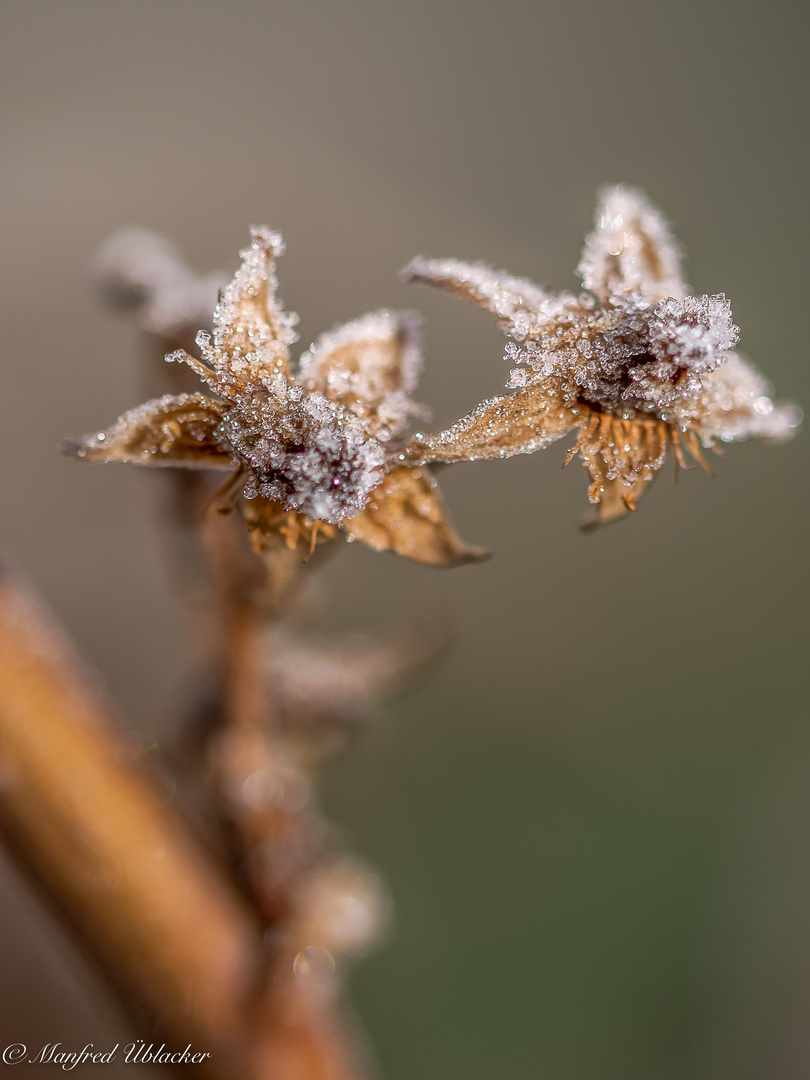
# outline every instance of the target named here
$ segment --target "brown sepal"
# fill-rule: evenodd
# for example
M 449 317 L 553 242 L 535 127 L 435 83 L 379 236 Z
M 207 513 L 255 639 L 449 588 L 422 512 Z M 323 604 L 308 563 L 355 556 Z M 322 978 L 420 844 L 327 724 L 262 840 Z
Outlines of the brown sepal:
M 123 414 L 108 431 L 86 437 L 78 442 L 67 441 L 62 444 L 62 451 L 72 457 L 94 462 L 108 462 L 117 461 L 150 466 L 176 466 L 204 468 L 232 468 L 231 455 L 218 444 L 215 433 L 222 419 L 222 405 L 200 394 L 183 394 L 176 396 L 168 395 L 148 402 Z
M 429 436 L 416 435 L 404 452 L 416 464 L 500 458 L 531 452 L 549 445 L 576 426 L 577 421 L 571 410 L 562 400 L 557 388 L 544 382 L 538 382 L 517 390 L 513 393 L 485 401 L 445 431 Z
M 483 560 L 490 556 L 484 549 L 465 545 L 447 519 L 435 480 L 426 469 L 401 466 L 391 471 L 373 494 L 363 513 L 342 525 L 350 539 L 358 540 L 378 551 L 390 551 L 427 565 L 445 567 Z

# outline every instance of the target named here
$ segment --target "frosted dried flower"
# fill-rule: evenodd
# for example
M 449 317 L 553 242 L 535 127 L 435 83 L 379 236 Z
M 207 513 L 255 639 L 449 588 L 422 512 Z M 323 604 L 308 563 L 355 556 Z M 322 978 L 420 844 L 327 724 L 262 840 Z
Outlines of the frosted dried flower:
M 242 262 L 232 282 L 222 292 L 213 316 L 213 336 L 202 330 L 196 337 L 202 360 L 180 349 L 166 358 L 189 365 L 218 397 L 199 394 L 166 395 L 125 413 L 110 429 L 64 447 L 69 454 L 90 461 L 122 461 L 145 465 L 237 470 L 221 496 L 224 509 L 238 500 L 259 551 L 283 541 L 289 548 L 306 550 L 337 535 L 338 529 L 378 550 L 390 550 L 427 564 L 448 565 L 482 557 L 458 538 L 444 514 L 434 479 L 426 469 L 400 463 L 387 450 L 392 440 L 401 440 L 411 417 L 422 412 L 411 398 L 422 366 L 414 315 L 377 311 L 321 336 L 302 357 L 295 373 L 290 368 L 290 347 L 297 339 L 297 316 L 284 310 L 278 298 L 275 260 L 284 250 L 281 236 L 264 227 L 252 229 L 252 245 L 240 253 Z M 166 256 L 157 262 L 171 279 L 174 266 Z M 155 250 L 147 244 L 147 270 L 154 270 Z
M 596 508 L 591 524 L 611 521 L 636 508 L 638 498 L 664 462 L 670 446 L 678 463 L 685 464 L 684 449 L 705 467 L 701 449 L 758 435 L 777 442 L 790 438 L 802 415 L 794 404 L 772 401 L 770 387 L 751 365 L 734 352 L 739 335 L 725 294 L 692 296 L 681 272 L 681 252 L 665 220 L 640 191 L 619 185 L 601 190 L 593 233 L 588 236 L 578 268 L 585 293 L 554 293 L 480 264 L 417 258 L 402 272 L 405 279 L 437 285 L 494 313 L 509 340 L 504 357 L 515 364 L 507 384 L 515 393 L 487 400 L 447 430 L 428 436 L 417 434 L 406 450 L 405 460 L 419 464 L 505 457 L 542 449 L 571 431 L 578 430 L 578 438 L 565 463 L 578 453 L 590 476 L 589 498 Z

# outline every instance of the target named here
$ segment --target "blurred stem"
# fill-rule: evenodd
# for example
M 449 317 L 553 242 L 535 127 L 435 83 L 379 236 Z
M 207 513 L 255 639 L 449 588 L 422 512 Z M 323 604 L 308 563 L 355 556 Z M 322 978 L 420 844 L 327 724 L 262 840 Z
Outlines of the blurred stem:
M 252 901 L 269 927 L 279 928 L 295 913 L 296 890 L 317 854 L 319 829 L 310 807 L 310 783 L 293 758 L 280 728 L 266 658 L 268 628 L 281 618 L 301 578 L 302 564 L 300 553 L 281 547 L 262 561 L 246 549 L 244 532 L 233 518 L 210 514 L 202 525 L 209 567 L 219 608 L 218 624 L 221 628 L 222 700 L 220 726 L 208 743 L 208 759 L 214 791 L 240 880 L 246 885 Z
M 200 851 L 174 810 L 163 803 L 145 771 L 137 765 L 132 746 L 119 734 L 100 695 L 48 613 L 17 580 L 5 576 L 0 585 L 0 832 L 25 872 L 37 882 L 138 1017 L 148 1020 L 179 1051 L 191 1042 L 195 1050 L 211 1053 L 209 1075 L 244 1080 L 356 1080 L 358 1074 L 341 1028 L 325 1004 L 302 997 L 292 980 L 284 980 L 281 992 L 267 994 L 262 933 L 247 907 Z

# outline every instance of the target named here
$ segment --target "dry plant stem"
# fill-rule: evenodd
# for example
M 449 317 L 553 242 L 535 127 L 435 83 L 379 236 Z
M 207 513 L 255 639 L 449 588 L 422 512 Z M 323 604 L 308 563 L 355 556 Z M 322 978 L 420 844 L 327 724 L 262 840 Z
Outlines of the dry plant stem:
M 222 626 L 222 729 L 211 741 L 209 755 L 215 792 L 230 830 L 230 841 L 252 899 L 269 926 L 277 926 L 291 914 L 295 905 L 294 891 L 317 846 L 317 826 L 308 808 L 307 781 L 292 759 L 286 741 L 279 732 L 266 661 L 267 629 L 280 615 L 301 568 L 300 555 L 292 575 L 277 575 L 274 557 L 263 562 L 245 550 L 245 537 L 238 519 L 209 513 L 203 523 L 203 533 Z M 280 786 L 281 795 L 265 804 L 261 798 L 246 799 L 242 792 L 252 776 Z
M 133 762 L 133 749 L 113 730 L 100 697 L 78 672 L 72 652 L 38 604 L 11 578 L 0 585 L 0 670 L 3 690 L 0 699 L 0 826 L 26 870 L 35 876 L 127 996 L 170 1032 L 190 1038 L 219 1057 L 224 1050 L 230 1058 L 242 1036 L 239 1009 L 255 976 L 255 938 L 250 916 L 200 859 L 180 825 Z
M 182 821 L 161 800 L 148 777 L 134 762 L 133 748 L 119 735 L 93 682 L 84 675 L 71 648 L 48 615 L 18 581 L 5 576 L 0 583 L 0 830 L 24 871 L 36 881 L 116 987 L 125 1003 L 181 1050 L 189 1043 L 212 1054 L 208 1075 L 259 1080 L 355 1080 L 357 1074 L 333 1021 L 291 994 L 273 1002 L 275 1015 L 269 1015 L 261 993 L 262 939 L 251 914 L 196 847 Z

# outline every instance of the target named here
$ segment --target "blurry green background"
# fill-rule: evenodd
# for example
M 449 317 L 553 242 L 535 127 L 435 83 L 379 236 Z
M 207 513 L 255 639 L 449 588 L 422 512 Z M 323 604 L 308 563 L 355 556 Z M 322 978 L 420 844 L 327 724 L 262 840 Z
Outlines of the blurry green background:
M 3 386 L 2 544 L 39 585 L 144 739 L 169 740 L 195 668 L 153 514 L 163 477 L 122 468 L 88 469 L 57 456 L 58 440 L 103 427 L 144 395 L 133 326 L 101 310 L 86 271 L 97 245 L 119 225 L 142 224 L 173 238 L 199 270 L 232 269 L 250 223 L 267 223 L 285 233 L 281 297 L 302 316 L 302 345 L 328 326 L 378 306 L 415 307 L 425 313 L 427 366 L 421 392 L 442 426 L 503 386 L 502 338 L 490 316 L 444 296 L 398 283 L 396 272 L 415 253 L 480 259 L 567 289 L 601 183 L 637 183 L 665 210 L 688 249 L 690 279 L 697 290 L 729 294 L 747 351 L 785 395 L 808 403 L 808 5 L 801 3 L 623 2 L 283 2 L 180 0 L 5 0 L 0 51 Z M 577 463 L 561 474 L 562 447 L 511 461 L 455 466 L 441 480 L 461 535 L 496 552 L 490 563 L 441 574 L 350 547 L 324 572 L 330 627 L 383 628 L 417 610 L 453 611 L 459 630 L 455 652 L 431 683 L 390 709 L 386 722 L 330 766 L 325 802 L 355 848 L 387 877 L 398 914 L 391 942 L 355 969 L 350 990 L 388 1080 L 481 1080 L 504 1076 L 564 1080 L 799 1080 L 810 1075 L 810 747 L 807 696 L 807 437 L 778 448 L 754 443 L 728 448 L 714 482 L 697 470 L 673 486 L 667 469 L 633 518 L 593 536 L 577 533 L 587 480 Z M 132 1030 L 9 864 L 0 864 L 0 1042 L 110 1044 Z M 104 1075 L 136 1077 L 141 1070 L 110 1067 Z

